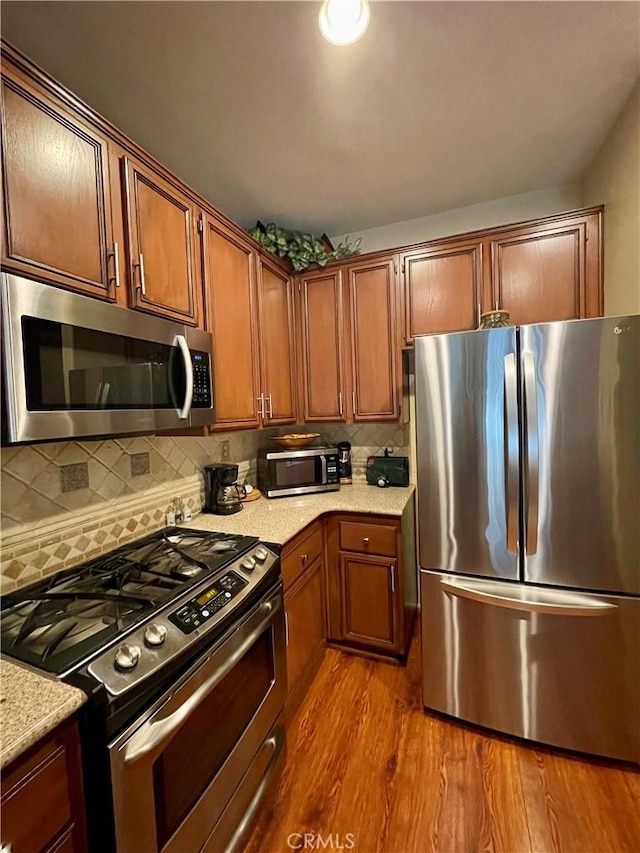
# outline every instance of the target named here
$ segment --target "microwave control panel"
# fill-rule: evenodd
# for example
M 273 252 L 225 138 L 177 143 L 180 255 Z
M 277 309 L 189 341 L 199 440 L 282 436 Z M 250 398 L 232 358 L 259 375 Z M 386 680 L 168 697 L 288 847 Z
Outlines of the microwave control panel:
M 204 352 L 192 351 L 191 356 L 193 371 L 194 388 L 192 405 L 196 408 L 211 408 L 211 371 L 209 355 Z
M 338 462 L 338 456 L 333 454 L 327 454 L 326 457 L 327 483 L 331 484 L 335 483 L 339 483 Z

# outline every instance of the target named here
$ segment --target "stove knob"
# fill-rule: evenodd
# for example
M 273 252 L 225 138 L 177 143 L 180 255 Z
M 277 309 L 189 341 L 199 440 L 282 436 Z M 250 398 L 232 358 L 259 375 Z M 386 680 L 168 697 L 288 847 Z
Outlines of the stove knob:
M 255 561 L 252 557 L 248 556 L 241 561 L 241 568 L 248 572 L 252 572 L 256 565 Z
M 126 671 L 133 669 L 138 664 L 140 657 L 140 649 L 138 646 L 129 644 L 124 644 L 117 649 L 114 662 L 117 670 Z
M 166 628 L 162 625 L 150 624 L 146 629 L 144 633 L 144 641 L 147 646 L 152 647 L 158 647 L 164 644 L 167 634 Z
M 258 561 L 263 562 L 265 561 L 268 555 L 268 551 L 260 546 L 255 552 L 255 557 Z

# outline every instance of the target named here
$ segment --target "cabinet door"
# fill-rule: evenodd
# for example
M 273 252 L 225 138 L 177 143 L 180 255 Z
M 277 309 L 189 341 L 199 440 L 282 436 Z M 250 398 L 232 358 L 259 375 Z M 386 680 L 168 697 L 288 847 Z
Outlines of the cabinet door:
M 344 332 L 342 286 L 342 272 L 338 270 L 305 277 L 300 280 L 300 313 L 302 364 L 303 416 L 305 421 L 346 421 L 346 398 L 343 336 Z
M 478 325 L 482 292 L 482 242 L 478 241 L 473 243 L 459 243 L 442 246 L 403 256 L 402 262 L 404 279 L 405 321 L 405 339 L 407 344 L 412 344 L 416 335 L 472 330 Z
M 195 261 L 196 211 L 189 199 L 149 168 L 127 158 L 123 158 L 127 207 L 127 222 L 129 243 L 132 307 L 192 325 L 198 325 L 199 279 Z
M 268 259 L 258 256 L 258 295 L 261 353 L 261 391 L 264 396 L 264 425 L 296 423 L 296 392 L 293 316 L 292 280 Z
M 106 140 L 36 90 L 15 81 L 5 72 L 2 83 L 2 167 L 4 195 L 2 241 L 2 266 L 7 269 L 95 296 L 115 300 L 116 272 L 112 230 L 107 148 Z
M 251 247 L 213 218 L 205 215 L 203 237 L 205 291 L 207 306 L 207 327 L 213 336 L 215 420 L 218 428 L 260 427 L 258 404 L 258 348 L 255 289 L 255 254 Z
M 300 580 L 285 596 L 285 608 L 287 624 L 287 672 L 289 694 L 293 691 L 306 668 L 311 662 L 319 647 L 323 644 L 325 636 L 323 581 L 323 562 L 320 558 L 307 570 Z
M 397 575 L 397 561 L 380 558 L 341 553 L 339 557 L 342 607 L 342 639 L 384 651 L 399 648 L 398 609 L 396 593 Z
M 509 311 L 514 325 L 522 324 L 575 319 L 587 316 L 586 311 L 585 261 L 586 255 L 586 224 L 582 222 L 567 222 L 542 230 L 523 229 L 511 231 L 490 240 L 493 304 Z
M 361 264 L 350 266 L 347 271 L 349 286 L 349 303 L 351 322 L 351 359 L 353 383 L 352 404 L 354 421 L 383 420 L 397 420 L 399 416 L 399 402 L 401 394 L 401 379 L 398 369 L 400 354 L 396 307 L 395 260 L 388 260 L 371 264 Z

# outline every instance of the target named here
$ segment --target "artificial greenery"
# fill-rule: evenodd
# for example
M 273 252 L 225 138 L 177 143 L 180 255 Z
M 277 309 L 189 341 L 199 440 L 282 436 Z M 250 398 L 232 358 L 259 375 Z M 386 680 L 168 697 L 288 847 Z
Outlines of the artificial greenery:
M 274 223 L 263 225 L 260 221 L 249 233 L 267 250 L 283 258 L 288 258 L 297 273 L 315 263 L 323 267 L 328 261 L 358 254 L 362 237 L 357 238 L 352 244 L 349 236 L 333 250 L 327 251 L 326 245 L 319 239 L 310 234 L 279 227 Z

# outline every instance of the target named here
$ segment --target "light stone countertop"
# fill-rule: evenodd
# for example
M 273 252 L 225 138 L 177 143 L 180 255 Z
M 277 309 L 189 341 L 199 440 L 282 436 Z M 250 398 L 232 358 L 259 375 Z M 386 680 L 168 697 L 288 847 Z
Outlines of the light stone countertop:
M 349 512 L 401 516 L 415 490 L 415 486 L 380 488 L 363 484 L 343 485 L 339 491 L 327 492 L 298 497 L 288 497 L 268 499 L 263 495 L 257 500 L 244 503 L 241 511 L 228 516 L 202 513 L 197 515 L 186 526 L 190 528 L 236 534 L 255 536 L 264 541 L 283 545 L 317 518 L 326 513 L 335 512 Z
M 354 484 L 333 492 L 328 492 L 299 497 L 268 499 L 262 495 L 259 499 L 243 504 L 243 510 L 230 516 L 198 514 L 185 527 L 255 536 L 265 541 L 283 545 L 316 519 L 329 512 L 347 512 L 401 516 L 414 493 L 415 486 L 379 488 L 362 484 Z M 78 709 L 88 698 L 80 690 L 2 659 L 0 665 L 0 768 L 6 765 Z
M 0 658 L 0 767 L 4 767 L 11 761 L 49 732 L 87 701 L 86 695 L 78 689 L 34 672 Z

